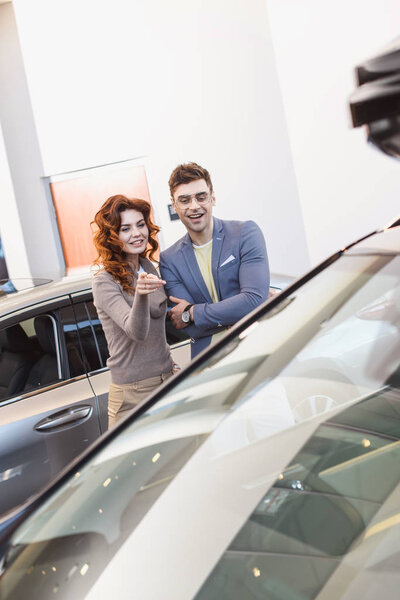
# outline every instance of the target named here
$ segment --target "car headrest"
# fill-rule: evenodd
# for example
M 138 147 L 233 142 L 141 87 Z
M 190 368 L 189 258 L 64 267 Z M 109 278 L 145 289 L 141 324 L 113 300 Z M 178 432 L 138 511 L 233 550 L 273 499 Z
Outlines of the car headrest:
M 15 325 L 1 331 L 0 332 L 0 348 L 4 351 L 8 351 L 16 353 L 21 353 L 29 351 L 30 347 L 30 341 L 27 335 L 19 323 Z
M 55 341 L 54 331 L 53 324 L 49 316 L 39 316 L 34 318 L 34 326 L 38 341 L 41 347 L 46 354 L 56 354 Z

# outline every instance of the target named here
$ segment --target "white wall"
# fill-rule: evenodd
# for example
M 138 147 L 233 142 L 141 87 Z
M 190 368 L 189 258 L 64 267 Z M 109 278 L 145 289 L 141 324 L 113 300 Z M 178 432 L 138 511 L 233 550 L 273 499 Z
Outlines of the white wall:
M 46 190 L 42 180 L 43 169 L 36 130 L 17 32 L 12 4 L 0 4 L 0 123 L 2 131 L 0 143 L 0 172 L 2 179 L 0 186 L 3 194 L 0 201 L 1 219 L 1 228 L 8 271 L 11 277 L 40 276 L 57 277 L 63 270 L 60 243 L 54 217 Z
M 3 133 L 0 126 L 0 215 L 7 215 L 6 219 L 2 217 L 0 228 L 0 232 L 3 248 L 5 252 L 8 272 L 13 273 L 21 278 L 31 277 L 31 272 L 23 233 L 9 167 L 4 142 Z
M 351 130 L 347 99 L 354 88 L 353 67 L 362 60 L 376 53 L 399 32 L 399 20 L 397 0 L 316 1 L 312 0 L 172 0 L 14 0 L 17 23 L 43 172 L 38 177 L 146 155 L 152 197 L 163 229 L 163 244 L 168 245 L 183 233 L 182 225 L 168 220 L 168 175 L 178 162 L 194 160 L 206 165 L 213 177 L 217 199 L 216 214 L 224 218 L 254 218 L 266 234 L 272 271 L 297 275 L 345 244 L 390 220 L 399 211 L 397 196 L 400 175 L 399 164 L 367 147 L 364 130 Z M 31 225 L 38 230 L 41 224 L 32 217 Z
M 365 129 L 351 129 L 348 98 L 355 88 L 354 67 L 361 62 L 377 54 L 399 34 L 400 26 L 399 2 L 393 0 L 266 0 L 294 163 L 311 261 L 315 263 L 341 247 L 384 224 L 399 213 L 400 163 L 376 151 L 366 143 Z
M 217 199 L 216 215 L 236 219 L 252 218 L 260 224 L 266 236 L 272 271 L 297 275 L 309 267 L 309 260 L 290 149 L 264 0 L 168 0 L 34 0 L 14 0 L 17 22 L 45 176 L 144 155 L 148 156 L 150 187 L 167 245 L 183 234 L 180 223 L 169 221 L 167 210 L 169 196 L 167 183 L 170 172 L 180 162 L 193 160 L 205 165 L 212 173 Z

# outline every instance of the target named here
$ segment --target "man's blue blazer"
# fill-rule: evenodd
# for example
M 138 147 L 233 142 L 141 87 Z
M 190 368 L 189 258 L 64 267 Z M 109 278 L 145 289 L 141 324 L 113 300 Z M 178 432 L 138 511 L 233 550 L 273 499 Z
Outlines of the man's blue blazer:
M 166 250 L 161 253 L 160 262 L 161 277 L 166 281 L 166 293 L 194 304 L 194 322 L 185 328 L 192 341 L 191 350 L 192 358 L 209 345 L 212 335 L 235 323 L 266 300 L 268 296 L 270 279 L 267 252 L 264 237 L 258 225 L 252 221 L 245 222 L 221 220 L 214 217 L 212 260 L 212 272 L 219 299 L 219 303 L 213 303 L 206 285 L 200 272 L 189 235 L 187 234 Z

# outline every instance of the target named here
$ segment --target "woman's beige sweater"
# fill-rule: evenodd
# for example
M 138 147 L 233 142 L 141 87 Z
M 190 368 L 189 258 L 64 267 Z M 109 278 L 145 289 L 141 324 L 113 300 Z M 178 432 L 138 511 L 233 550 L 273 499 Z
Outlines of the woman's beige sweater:
M 110 369 L 112 383 L 120 384 L 131 383 L 171 371 L 173 365 L 169 347 L 166 341 L 165 320 L 167 301 L 165 290 L 161 288 L 148 295 L 141 295 L 124 291 L 121 285 L 106 270 L 101 270 L 94 275 L 92 284 L 94 301 L 106 338 L 110 355 L 107 361 L 107 365 Z M 152 264 L 148 259 L 140 257 L 140 263 L 146 272 L 158 275 Z

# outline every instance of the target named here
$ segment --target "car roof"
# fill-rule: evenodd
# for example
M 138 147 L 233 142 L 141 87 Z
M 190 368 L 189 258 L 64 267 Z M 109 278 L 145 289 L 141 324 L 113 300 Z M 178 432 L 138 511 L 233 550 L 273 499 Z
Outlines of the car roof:
M 35 287 L 30 287 L 0 298 L 0 316 L 4 316 L 8 314 L 25 308 L 31 305 L 48 301 L 69 294 L 91 289 L 92 274 L 87 273 L 76 275 L 70 275 L 63 277 L 56 281 L 52 281 Z

